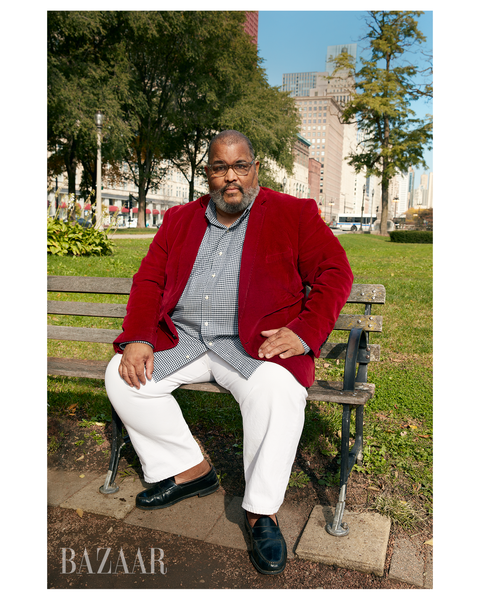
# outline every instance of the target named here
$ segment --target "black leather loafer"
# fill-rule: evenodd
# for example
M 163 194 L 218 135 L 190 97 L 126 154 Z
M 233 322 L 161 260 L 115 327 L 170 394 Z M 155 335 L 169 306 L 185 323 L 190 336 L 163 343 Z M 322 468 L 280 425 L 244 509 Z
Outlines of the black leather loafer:
M 139 493 L 136 497 L 136 504 L 137 508 L 145 510 L 153 510 L 167 507 L 187 498 L 195 496 L 206 496 L 218 490 L 219 484 L 214 467 L 213 466 L 208 474 L 188 482 L 176 485 L 174 477 L 166 479 L 154 484 L 149 488 Z
M 278 574 L 282 572 L 286 566 L 287 552 L 285 541 L 278 525 L 268 516 L 263 516 L 258 519 L 252 529 L 249 522 L 245 511 L 245 525 L 250 538 L 252 548 L 250 556 L 252 563 L 259 572 L 263 574 Z

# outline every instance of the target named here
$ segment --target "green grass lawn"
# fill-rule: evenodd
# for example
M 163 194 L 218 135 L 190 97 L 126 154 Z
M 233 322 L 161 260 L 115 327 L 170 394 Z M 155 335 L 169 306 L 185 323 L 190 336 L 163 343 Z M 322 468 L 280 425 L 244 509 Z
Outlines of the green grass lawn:
M 370 342 L 381 344 L 381 361 L 369 366 L 369 381 L 376 383 L 376 394 L 365 408 L 365 445 L 363 466 L 353 468 L 364 473 L 375 486 L 383 481 L 394 497 L 404 505 L 412 502 L 423 507 L 425 513 L 431 512 L 433 490 L 432 481 L 433 362 L 432 357 L 433 265 L 432 244 L 393 244 L 388 238 L 372 235 L 341 235 L 338 239 L 347 252 L 357 283 L 379 283 L 386 287 L 386 305 L 373 306 L 373 313 L 384 315 L 383 333 L 371 334 Z M 105 257 L 48 257 L 48 274 L 65 275 L 131 277 L 137 270 L 152 240 L 146 239 L 116 239 L 113 255 Z M 102 381 L 49 377 L 48 385 L 50 412 L 62 412 L 75 403 L 81 407 L 87 417 L 96 420 L 108 419 L 109 405 Z M 227 427 L 241 439 L 241 421 L 236 403 L 230 397 L 178 391 L 177 395 L 188 422 L 206 421 Z M 301 444 L 307 451 L 331 454 L 339 450 L 338 432 L 341 422 L 341 406 L 322 404 L 308 408 Z M 113 353 L 112 346 L 48 340 L 49 355 L 108 359 Z M 121 319 L 90 319 L 83 317 L 50 316 L 48 320 L 51 324 L 86 325 L 120 330 Z M 341 365 L 322 360 L 317 362 L 317 377 L 329 379 L 341 379 Z M 127 302 L 126 296 L 84 296 L 85 301 Z M 69 300 L 69 294 L 50 293 L 50 299 Z M 333 332 L 331 340 L 341 337 L 342 332 Z M 389 512 L 379 505 L 378 510 Z M 352 305 L 344 311 L 351 312 Z

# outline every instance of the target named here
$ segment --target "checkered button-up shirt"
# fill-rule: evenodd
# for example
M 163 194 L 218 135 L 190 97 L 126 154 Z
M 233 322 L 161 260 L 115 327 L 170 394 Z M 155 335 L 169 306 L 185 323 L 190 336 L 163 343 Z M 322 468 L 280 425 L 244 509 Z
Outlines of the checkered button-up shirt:
M 200 356 L 208 350 L 212 350 L 248 379 L 264 361 L 254 359 L 244 349 L 238 336 L 238 294 L 240 267 L 244 240 L 252 203 L 235 223 L 228 228 L 217 220 L 214 202 L 210 200 L 206 213 L 208 224 L 187 284 L 171 316 L 177 330 L 179 342 L 175 347 L 154 353 L 154 364 L 153 379 L 157 382 Z M 306 353 L 310 348 L 301 340 Z

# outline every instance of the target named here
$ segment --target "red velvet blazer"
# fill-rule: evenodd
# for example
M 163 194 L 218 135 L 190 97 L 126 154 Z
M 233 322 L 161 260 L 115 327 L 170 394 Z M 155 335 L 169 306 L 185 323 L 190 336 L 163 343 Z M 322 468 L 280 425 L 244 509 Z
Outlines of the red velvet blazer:
M 278 356 L 268 359 L 286 368 L 307 388 L 315 381 L 313 355 L 319 356 L 321 346 L 331 331 L 351 289 L 353 276 L 343 248 L 319 215 L 316 203 L 310 199 L 300 199 L 262 187 L 252 206 L 244 242 L 239 280 L 238 311 L 239 337 L 244 348 L 253 357 L 258 359 L 258 350 L 265 339 L 259 332 L 284 326 L 289 328 L 304 340 L 313 351 L 309 354 L 282 359 Z M 150 342 L 158 352 L 178 344 L 177 332 L 170 316 L 180 297 L 187 282 L 207 226 L 205 213 L 209 200 L 208 195 L 185 205 L 170 208 L 137 273 L 134 277 L 122 333 L 114 342 L 115 352 L 121 352 L 119 344 L 126 341 L 141 340 Z M 312 289 L 305 303 L 304 287 L 307 283 Z

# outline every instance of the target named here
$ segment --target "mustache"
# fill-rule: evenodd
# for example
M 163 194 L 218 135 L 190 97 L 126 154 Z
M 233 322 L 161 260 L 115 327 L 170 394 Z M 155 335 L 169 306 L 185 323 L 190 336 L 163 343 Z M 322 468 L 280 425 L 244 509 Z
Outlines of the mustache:
M 225 193 L 228 188 L 235 188 L 239 190 L 242 194 L 244 194 L 244 190 L 242 186 L 238 184 L 228 184 L 224 186 L 219 190 L 222 195 Z

